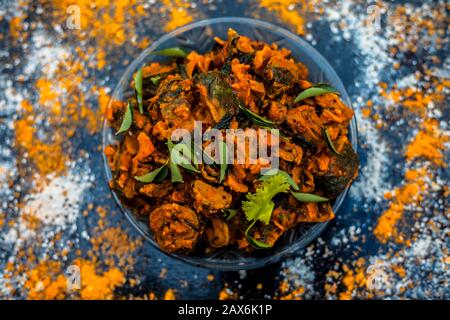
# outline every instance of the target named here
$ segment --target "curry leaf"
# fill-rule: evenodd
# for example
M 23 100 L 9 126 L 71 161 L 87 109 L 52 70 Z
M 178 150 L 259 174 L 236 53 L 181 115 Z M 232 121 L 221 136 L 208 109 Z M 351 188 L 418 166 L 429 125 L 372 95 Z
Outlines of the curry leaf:
M 143 72 L 141 67 L 137 72 L 134 79 L 135 84 L 135 88 L 137 95 L 137 99 L 139 107 L 139 111 L 142 115 L 143 113 Z
M 169 139 L 167 143 L 169 151 L 170 156 L 169 161 L 169 165 L 171 173 L 171 181 L 174 182 L 184 182 L 183 179 L 183 177 L 179 168 L 177 164 L 172 161 L 172 151 L 174 146 L 171 140 Z
M 171 160 L 179 166 L 180 166 L 188 170 L 198 173 L 199 171 L 192 163 L 193 157 L 192 150 L 186 145 L 182 143 L 178 143 L 180 144 L 177 144 L 172 147 L 171 156 Z
M 219 141 L 220 157 L 220 172 L 219 183 L 222 183 L 225 177 L 227 166 L 227 145 L 223 140 Z
M 282 170 L 278 169 L 273 169 L 269 170 L 258 178 L 258 180 L 262 181 L 266 181 L 268 179 L 272 176 L 278 174 L 283 175 L 286 179 L 287 183 L 295 190 L 299 190 L 299 186 L 297 184 L 290 175 L 286 172 Z
M 328 147 L 331 151 L 337 155 L 341 155 L 340 154 L 335 147 L 332 140 L 330 136 L 327 128 L 324 128 L 323 133 Z
M 309 193 L 291 192 L 291 193 L 298 201 L 303 202 L 326 202 L 330 200 L 326 198 L 321 196 Z
M 275 122 L 257 114 L 253 112 L 247 108 L 240 105 L 239 106 L 239 107 L 248 118 L 256 125 L 264 129 L 269 130 L 274 129 Z M 281 130 L 277 129 L 277 133 L 282 139 L 286 140 L 290 140 L 290 138 L 285 135 Z
M 144 183 L 159 182 L 163 180 L 167 177 L 168 173 L 167 163 L 162 166 L 152 171 L 151 172 L 141 176 L 135 176 L 136 180 Z
M 172 48 L 168 48 L 156 51 L 151 52 L 150 54 L 154 55 L 167 56 L 172 57 L 183 58 L 187 57 L 187 53 L 182 49 L 178 47 L 174 47 Z
M 125 113 L 123 117 L 121 125 L 119 129 L 116 133 L 116 135 L 117 135 L 126 131 L 129 129 L 132 123 L 132 109 L 130 103 L 128 102 Z
M 300 101 L 308 98 L 322 95 L 328 93 L 332 93 L 339 94 L 338 90 L 330 85 L 322 83 L 319 83 L 303 91 L 295 98 L 294 103 L 296 103 Z
M 264 128 L 272 128 L 275 123 L 275 122 L 272 121 L 255 113 L 247 108 L 241 105 L 239 105 L 240 110 L 242 110 L 245 115 L 255 124 Z
M 223 209 L 222 211 L 224 214 L 226 218 L 226 221 L 228 221 L 232 219 L 233 217 L 237 215 L 238 211 L 237 209 Z

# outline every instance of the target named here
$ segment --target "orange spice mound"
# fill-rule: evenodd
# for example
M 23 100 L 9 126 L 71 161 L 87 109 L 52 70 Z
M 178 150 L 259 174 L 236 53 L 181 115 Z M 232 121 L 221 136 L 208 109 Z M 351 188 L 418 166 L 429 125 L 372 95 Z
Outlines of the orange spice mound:
M 278 289 L 280 293 L 277 299 L 282 300 L 301 300 L 302 296 L 305 292 L 305 288 L 303 286 L 299 286 L 299 287 L 292 290 L 289 290 L 289 286 L 288 282 L 285 280 L 281 282 L 280 281 L 279 287 Z
M 450 141 L 450 137 L 441 132 L 438 121 L 434 119 L 426 119 L 422 125 L 420 130 L 412 141 L 407 147 L 405 155 L 408 161 L 411 161 L 418 158 L 424 158 L 439 166 L 446 167 L 443 151 L 445 150 L 445 143 Z
M 109 227 L 105 228 L 104 226 L 95 230 L 96 236 L 91 238 L 92 248 L 89 255 L 92 257 L 93 261 L 98 261 L 98 253 L 107 253 L 106 257 L 102 257 L 101 262 L 107 266 L 111 267 L 116 266 L 120 267 L 126 270 L 130 268 L 127 267 L 134 265 L 134 258 L 132 254 L 134 252 L 142 245 L 142 239 L 134 240 L 129 237 L 128 234 L 119 227 Z
M 238 299 L 238 293 L 237 293 L 229 288 L 228 287 L 226 283 L 225 286 L 219 293 L 218 300 L 234 300 Z
M 67 279 L 62 268 L 60 263 L 55 261 L 45 261 L 40 263 L 26 273 L 26 279 L 24 287 L 28 292 L 28 299 L 41 299 L 45 300 L 64 299 L 71 297 L 77 297 L 88 300 L 95 299 L 113 299 L 115 288 L 125 283 L 125 275 L 117 268 L 111 268 L 102 273 L 98 273 L 96 265 L 93 262 L 82 259 L 76 259 L 73 264 L 78 266 L 80 270 L 81 289 L 75 289 L 69 290 Z
M 295 27 L 295 32 L 300 35 L 305 35 L 305 19 L 299 12 L 300 10 L 304 13 L 314 5 L 303 0 L 299 1 L 285 0 L 260 0 L 259 2 L 260 6 L 265 8 L 274 13 L 284 22 L 289 24 Z
M 385 243 L 392 237 L 396 237 L 396 241 L 402 242 L 402 238 L 397 235 L 397 224 L 403 216 L 405 206 L 412 204 L 418 204 L 423 198 L 423 193 L 426 189 L 424 178 L 425 178 L 427 173 L 426 168 L 421 168 L 416 170 L 408 170 L 405 174 L 406 183 L 404 185 L 385 195 L 386 198 L 392 201 L 389 207 L 380 217 L 374 230 L 374 234 L 378 238 L 380 242 Z
M 358 290 L 364 290 L 366 286 L 366 274 L 365 269 L 366 265 L 366 261 L 364 258 L 360 258 L 348 265 L 342 265 L 342 273 L 335 270 L 331 270 L 327 273 L 326 277 L 333 281 L 330 283 L 326 283 L 324 287 L 327 296 L 333 297 L 335 296 L 341 300 L 351 300 L 354 294 Z
M 127 40 L 135 35 L 135 23 L 142 17 L 148 15 L 142 4 L 138 4 L 137 0 L 117 0 L 113 1 L 95 0 L 47 0 L 48 5 L 54 9 L 54 16 L 61 20 L 65 21 L 68 17 L 66 10 L 71 5 L 78 5 L 80 12 L 80 29 L 69 30 L 81 39 L 94 39 L 98 46 L 103 48 L 107 45 L 123 45 Z
M 397 88 L 397 85 L 393 85 L 392 89 L 387 90 L 388 84 L 386 83 L 380 83 L 380 95 L 394 103 L 396 105 L 400 105 L 408 111 L 412 113 L 418 114 L 423 117 L 426 117 L 426 112 L 431 103 L 436 103 L 444 101 L 445 97 L 443 92 L 446 87 L 448 87 L 448 83 L 439 81 L 436 79 L 433 79 L 434 87 L 432 92 L 427 92 L 414 87 Z M 419 81 L 422 75 L 417 74 L 415 78 Z M 428 75 L 428 70 L 424 73 Z
M 66 297 L 67 281 L 61 270 L 61 266 L 59 262 L 51 261 L 39 263 L 36 267 L 26 273 L 27 279 L 25 282 L 24 287 L 28 292 L 28 299 L 34 300 L 37 299 L 46 300 L 63 299 Z
M 46 175 L 52 173 L 60 174 L 65 170 L 66 166 L 67 156 L 63 153 L 60 140 L 57 135 L 55 141 L 51 143 L 45 143 L 35 136 L 34 120 L 30 119 L 20 119 L 15 122 L 14 126 L 16 134 L 15 139 L 15 146 L 26 152 L 29 157 L 42 175 Z
M 175 300 L 176 298 L 175 299 L 175 294 L 173 289 L 168 289 L 165 294 L 164 296 L 164 300 Z
M 82 259 L 74 261 L 76 265 L 79 265 L 81 274 L 81 283 L 80 298 L 84 300 L 105 299 L 114 299 L 114 292 L 115 288 L 125 283 L 125 275 L 117 268 L 111 268 L 102 274 L 97 273 L 96 267 L 94 263 Z
M 165 9 L 163 10 L 167 10 L 169 14 L 169 19 L 166 23 L 164 27 L 164 31 L 168 32 L 187 24 L 193 21 L 193 18 L 186 9 L 190 6 L 188 2 L 186 2 L 179 0 L 162 0 Z

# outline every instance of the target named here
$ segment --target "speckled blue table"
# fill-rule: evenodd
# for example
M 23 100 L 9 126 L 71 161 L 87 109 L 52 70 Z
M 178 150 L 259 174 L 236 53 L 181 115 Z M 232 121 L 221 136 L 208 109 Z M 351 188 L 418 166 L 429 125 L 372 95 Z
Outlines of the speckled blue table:
M 448 97 L 449 67 L 448 48 L 448 5 L 445 1 L 379 2 L 377 6 L 354 0 L 321 2 L 285 1 L 195 1 L 187 4 L 182 1 L 159 1 L 147 4 L 126 18 L 133 27 L 116 29 L 81 5 L 82 30 L 72 30 L 65 25 L 67 14 L 64 9 L 71 3 L 54 5 L 51 1 L 31 2 L 23 5 L 3 0 L 0 11 L 0 173 L 0 297 L 20 299 L 30 297 L 26 280 L 7 268 L 8 264 L 22 267 L 24 276 L 42 260 L 58 260 L 62 271 L 77 258 L 104 260 L 118 251 L 96 250 L 91 242 L 101 230 L 97 206 L 105 208 L 107 216 L 101 218 L 134 240 L 139 238 L 114 203 L 104 176 L 99 131 L 89 132 L 88 117 L 75 105 L 82 102 L 88 109 L 99 110 L 99 88 L 113 89 L 128 64 L 142 49 L 144 39 L 155 40 L 181 18 L 171 14 L 179 8 L 193 20 L 223 16 L 244 16 L 270 21 L 298 33 L 300 24 L 305 30 L 303 35 L 332 65 L 350 94 L 358 121 L 361 165 L 360 174 L 344 204 L 322 235 L 303 251 L 281 263 L 248 272 L 220 272 L 193 267 L 168 257 L 144 242 L 132 253 L 133 259 L 125 269 L 118 263 L 129 281 L 114 290 L 114 297 L 148 297 L 150 292 L 161 299 L 171 288 L 178 299 L 214 299 L 220 296 L 249 299 L 282 297 L 314 299 L 357 298 L 450 298 L 449 280 L 450 272 L 449 243 L 449 170 L 444 166 L 448 161 L 449 110 Z M 52 99 L 65 108 L 71 103 L 84 120 L 64 142 L 58 144 L 68 159 L 63 174 L 54 168 L 46 172 L 36 169 L 36 157 L 30 146 L 20 145 L 16 138 L 26 134 L 17 121 L 29 117 L 26 100 L 33 108 L 34 139 L 54 142 L 64 125 L 49 122 L 64 116 L 46 118 L 48 109 L 56 106 Z M 65 60 L 79 62 L 82 67 L 76 69 L 82 79 L 74 92 L 56 91 L 57 95 L 43 98 L 43 85 L 38 79 L 62 81 L 61 72 L 50 70 Z M 62 184 L 80 191 L 67 208 L 49 195 L 35 192 L 34 185 L 48 177 L 54 178 L 62 174 Z M 34 214 L 42 224 L 34 235 L 21 221 L 26 213 Z M 57 211 L 68 210 L 57 224 L 41 210 Z M 415 139 L 422 140 L 438 154 L 416 149 Z M 38 260 L 30 263 L 20 253 L 30 249 Z M 102 66 L 98 52 L 106 53 L 106 66 Z M 386 224 L 391 233 L 381 230 L 381 223 Z M 60 233 L 61 240 L 54 241 L 54 232 Z M 397 192 L 392 198 L 384 197 L 387 192 Z M 98 28 L 98 33 L 90 33 L 88 28 Z M 414 190 L 409 195 L 406 188 L 412 185 Z M 40 202 L 53 202 L 56 208 Z M 69 97 L 58 101 L 58 94 Z M 426 140 L 426 135 L 433 136 L 436 140 Z M 125 29 L 125 39 L 118 38 Z M 61 258 L 63 248 L 69 252 Z M 66 196 L 55 192 L 55 198 Z M 112 8 L 121 7 L 119 0 Z M 116 23 L 121 19 L 111 14 Z M 400 214 L 389 215 L 396 209 Z M 52 72 L 60 72 L 53 79 Z

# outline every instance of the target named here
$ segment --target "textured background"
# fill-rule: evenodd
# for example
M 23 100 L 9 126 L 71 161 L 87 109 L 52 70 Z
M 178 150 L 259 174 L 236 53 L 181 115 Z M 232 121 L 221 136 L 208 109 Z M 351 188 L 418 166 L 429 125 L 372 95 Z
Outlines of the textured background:
M 3 1 L 0 7 L 0 240 L 0 297 L 18 299 L 92 298 L 195 299 L 232 298 L 340 299 L 357 298 L 450 298 L 449 215 L 449 171 L 447 167 L 449 152 L 449 83 L 448 4 L 444 1 L 290 1 L 286 0 L 232 1 L 123 1 L 82 0 L 38 1 Z M 100 132 L 103 112 L 113 88 L 130 61 L 163 33 L 190 22 L 218 16 L 246 16 L 276 23 L 302 36 L 327 58 L 343 81 L 352 99 L 359 127 L 361 170 L 345 203 L 324 233 L 302 252 L 282 263 L 247 272 L 226 273 L 192 267 L 167 257 L 145 243 L 129 225 L 112 199 L 103 173 Z M 81 269 L 81 289 L 67 288 L 67 278 L 73 264 Z M 80 10 L 80 29 L 71 29 L 72 15 Z

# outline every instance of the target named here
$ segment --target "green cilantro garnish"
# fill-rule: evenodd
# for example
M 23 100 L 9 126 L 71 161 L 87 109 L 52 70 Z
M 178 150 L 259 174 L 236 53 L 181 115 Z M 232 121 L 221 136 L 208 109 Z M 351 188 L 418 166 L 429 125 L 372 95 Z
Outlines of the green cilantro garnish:
M 260 221 L 267 225 L 269 224 L 272 212 L 275 205 L 272 199 L 279 193 L 284 193 L 289 191 L 290 186 L 285 176 L 277 174 L 272 176 L 263 182 L 261 188 L 258 188 L 255 193 L 247 193 L 246 198 L 248 199 L 242 202 L 242 208 L 247 220 L 251 222 L 246 231 L 245 234 L 251 242 L 256 243 L 261 242 L 252 238 L 248 233 L 257 221 Z

